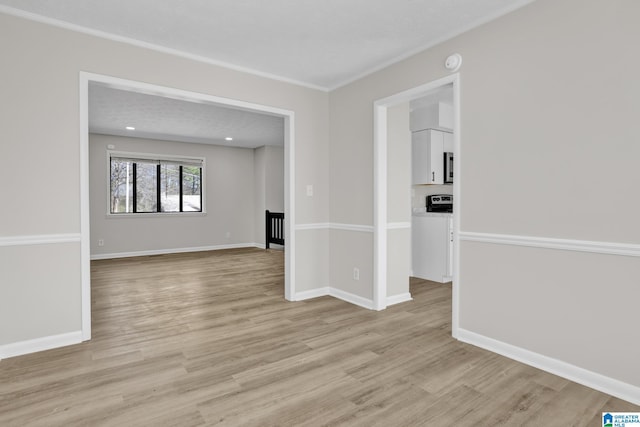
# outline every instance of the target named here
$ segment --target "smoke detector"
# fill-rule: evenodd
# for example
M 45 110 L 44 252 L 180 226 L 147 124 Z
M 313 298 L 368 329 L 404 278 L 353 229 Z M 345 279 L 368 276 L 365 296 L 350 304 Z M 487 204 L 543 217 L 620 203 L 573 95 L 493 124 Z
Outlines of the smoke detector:
M 449 56 L 448 56 L 445 62 L 445 68 L 450 71 L 453 72 L 457 72 L 460 67 L 462 62 L 462 58 L 460 54 L 456 53 L 453 54 Z

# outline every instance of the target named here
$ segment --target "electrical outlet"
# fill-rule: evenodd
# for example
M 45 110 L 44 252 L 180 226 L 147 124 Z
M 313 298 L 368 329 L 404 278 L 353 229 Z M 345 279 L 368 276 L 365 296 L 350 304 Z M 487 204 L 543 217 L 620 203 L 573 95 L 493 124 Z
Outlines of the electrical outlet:
M 360 279 L 360 272 L 359 268 L 354 268 L 353 271 L 353 279 L 357 281 L 358 280 Z
M 314 185 L 308 184 L 306 187 L 306 194 L 308 197 L 312 197 L 314 193 L 313 186 Z
M 226 232 L 226 235 L 225 235 L 227 239 L 231 237 L 231 233 L 230 232 Z
M 100 247 L 104 246 L 104 239 L 98 239 L 98 246 Z

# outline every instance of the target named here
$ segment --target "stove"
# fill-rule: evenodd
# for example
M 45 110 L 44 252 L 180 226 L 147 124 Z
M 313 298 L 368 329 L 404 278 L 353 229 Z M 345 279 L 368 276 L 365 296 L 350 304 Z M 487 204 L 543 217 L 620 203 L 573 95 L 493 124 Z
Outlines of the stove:
M 447 194 L 437 194 L 435 195 L 430 195 L 426 196 L 426 212 L 436 212 L 453 213 L 453 195 Z

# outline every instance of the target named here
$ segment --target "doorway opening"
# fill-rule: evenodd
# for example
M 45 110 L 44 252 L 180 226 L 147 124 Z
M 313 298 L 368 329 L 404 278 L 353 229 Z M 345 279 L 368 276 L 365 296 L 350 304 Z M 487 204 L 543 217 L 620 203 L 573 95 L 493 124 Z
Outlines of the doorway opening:
M 387 214 L 388 205 L 387 164 L 388 137 L 387 112 L 388 108 L 423 98 L 436 89 L 451 85 L 453 90 L 453 141 L 456 158 L 454 165 L 454 173 L 455 179 L 453 185 L 454 204 L 453 211 L 453 255 L 452 296 L 452 336 L 457 337 L 459 321 L 459 288 L 460 284 L 459 243 L 461 185 L 460 174 L 462 154 L 460 147 L 460 89 L 459 74 L 457 73 L 393 95 L 374 102 L 374 293 L 374 309 L 379 310 L 385 309 L 387 305 L 387 294 L 388 252 L 394 248 L 388 247 L 387 236 L 388 227 Z
M 91 284 L 90 263 L 91 259 L 90 232 L 89 148 L 89 84 L 97 84 L 115 89 L 177 100 L 210 105 L 281 117 L 284 124 L 284 209 L 285 215 L 284 228 L 286 239 L 284 250 L 285 265 L 284 272 L 284 297 L 288 300 L 293 300 L 295 292 L 294 272 L 295 236 L 293 232 L 293 224 L 295 224 L 294 184 L 294 134 L 294 113 L 289 110 L 194 92 L 85 72 L 81 72 L 79 77 L 80 149 L 80 180 L 81 202 L 80 210 L 81 230 L 81 288 L 82 341 L 91 340 Z

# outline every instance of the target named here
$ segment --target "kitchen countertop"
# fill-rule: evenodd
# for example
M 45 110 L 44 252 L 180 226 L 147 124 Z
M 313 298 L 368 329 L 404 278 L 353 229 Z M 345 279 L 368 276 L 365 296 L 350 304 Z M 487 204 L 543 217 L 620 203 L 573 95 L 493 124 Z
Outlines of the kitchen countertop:
M 453 216 L 453 213 L 437 212 L 426 212 L 426 208 L 414 208 L 412 212 L 412 216 L 419 217 L 442 217 L 449 218 Z

